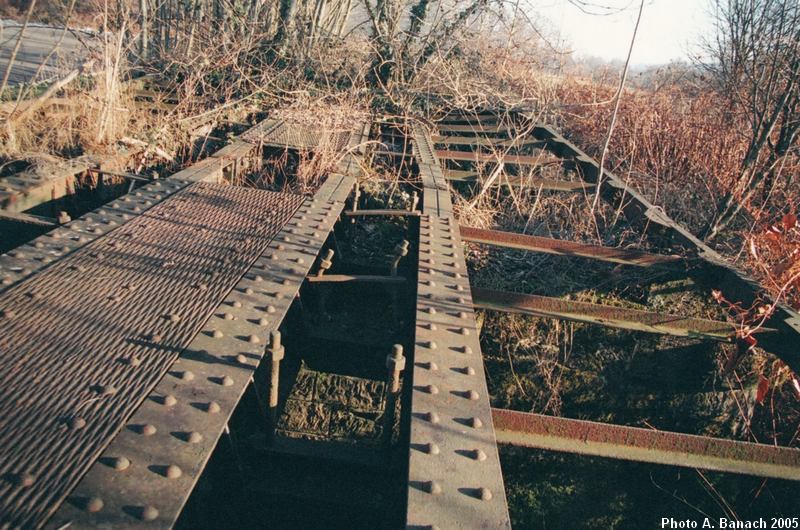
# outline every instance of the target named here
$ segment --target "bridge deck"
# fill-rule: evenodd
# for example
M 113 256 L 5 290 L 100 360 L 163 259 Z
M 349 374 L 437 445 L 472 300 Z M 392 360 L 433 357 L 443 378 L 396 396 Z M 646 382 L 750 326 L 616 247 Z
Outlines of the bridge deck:
M 0 377 L 5 382 L 0 392 L 0 477 L 0 510 L 6 524 L 29 527 L 39 525 L 59 503 L 198 332 L 215 308 L 264 250 L 304 200 L 300 196 L 196 182 L 141 215 L 88 244 L 4 292 L 0 314 L 0 346 L 5 354 L 0 361 Z

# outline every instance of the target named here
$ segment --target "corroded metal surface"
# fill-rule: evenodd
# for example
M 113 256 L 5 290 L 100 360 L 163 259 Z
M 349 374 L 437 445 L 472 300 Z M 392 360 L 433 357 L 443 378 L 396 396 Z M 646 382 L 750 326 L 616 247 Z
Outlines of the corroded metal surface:
M 307 199 L 272 241 L 267 249 L 229 293 L 206 324 L 204 331 L 198 334 L 128 422 L 128 426 L 119 433 L 49 522 L 48 528 L 97 528 L 104 524 L 116 528 L 169 528 L 174 525 L 226 427 L 265 353 L 264 347 L 270 332 L 278 330 L 342 209 L 355 181 L 351 175 L 330 174 L 312 199 Z M 358 172 L 359 145 L 366 133 L 366 124 L 362 134 L 354 134 L 350 142 L 350 152 L 340 163 L 341 171 Z M 138 428 L 150 424 L 157 432 L 147 437 Z M 95 513 L 86 509 L 91 502 L 101 506 Z M 115 466 L 121 461 L 130 463 L 124 471 Z M 174 477 L 166 476 L 169 468 Z
M 335 152 L 341 152 L 346 148 L 351 135 L 351 131 L 327 131 L 313 130 L 301 125 L 282 120 L 267 120 L 263 126 L 252 129 L 240 137 L 248 142 L 284 148 L 310 150 L 321 148 L 331 149 Z
M 561 164 L 563 160 L 547 152 L 541 151 L 534 155 L 523 155 L 511 154 L 500 151 L 495 153 L 475 151 L 466 151 L 436 150 L 435 153 L 439 159 L 471 162 L 476 163 L 502 163 L 511 165 L 542 166 L 552 164 Z
M 475 288 L 473 292 L 476 307 L 493 310 L 521 313 L 537 316 L 569 320 L 603 325 L 613 327 L 679 336 L 697 337 L 722 341 L 732 341 L 736 335 L 736 325 L 732 323 L 618 307 L 562 299 L 542 296 Z M 775 331 L 770 329 L 763 328 L 758 330 L 760 335 Z
M 488 393 L 464 258 L 447 186 L 440 172 L 426 133 L 416 127 L 413 146 L 423 184 L 423 215 L 420 219 L 419 262 L 415 340 L 413 356 L 407 521 L 408 528 L 510 528 L 510 521 L 491 416 Z
M 0 305 L 1 376 L 4 384 L 0 392 L 0 510 L 4 526 L 38 526 L 57 505 L 195 335 L 216 306 L 263 251 L 303 200 L 298 196 L 199 183 L 180 192 L 155 207 L 3 293 Z
M 461 236 L 464 241 L 503 247 L 541 252 L 559 255 L 585 257 L 610 262 L 644 267 L 655 266 L 673 266 L 677 263 L 681 263 L 683 259 L 678 256 L 660 255 L 631 249 L 617 248 L 583 244 L 570 241 L 470 227 L 459 226 Z
M 546 449 L 653 463 L 714 470 L 793 480 L 800 480 L 800 450 L 798 449 L 720 439 L 694 435 L 563 418 L 492 408 L 492 415 L 499 442 L 526 447 Z

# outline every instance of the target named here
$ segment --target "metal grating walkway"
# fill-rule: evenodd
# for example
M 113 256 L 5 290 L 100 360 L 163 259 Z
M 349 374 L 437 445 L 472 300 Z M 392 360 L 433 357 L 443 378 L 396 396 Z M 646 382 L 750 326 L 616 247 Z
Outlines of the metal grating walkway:
M 0 301 L 0 457 L 0 527 L 37 527 L 47 518 L 195 336 L 215 308 L 263 252 L 304 200 L 300 196 L 202 183 L 188 187 L 134 219 L 6 291 Z

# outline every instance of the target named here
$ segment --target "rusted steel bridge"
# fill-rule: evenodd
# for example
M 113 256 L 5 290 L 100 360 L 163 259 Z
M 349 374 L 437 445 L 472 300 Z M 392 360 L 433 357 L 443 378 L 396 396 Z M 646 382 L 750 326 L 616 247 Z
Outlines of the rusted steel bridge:
M 464 254 L 464 243 L 601 260 L 625 266 L 668 269 L 721 289 L 729 298 L 748 303 L 759 295 L 755 284 L 724 264 L 721 258 L 609 172 L 599 184 L 597 163 L 553 130 L 522 113 L 453 113 L 428 126 L 421 122 L 367 122 L 324 142 L 339 152 L 338 162 L 311 196 L 231 185 L 261 166 L 268 149 L 315 151 L 319 135 L 281 120 L 264 121 L 218 152 L 164 180 L 134 179 L 130 192 L 80 217 L 55 226 L 41 236 L 0 257 L 0 528 L 170 528 L 179 524 L 222 441 L 236 445 L 230 426 L 253 392 L 261 433 L 252 444 L 280 461 L 299 454 L 314 461 L 334 461 L 370 470 L 375 490 L 364 487 L 358 502 L 378 506 L 380 526 L 419 528 L 508 528 L 510 524 L 497 443 L 786 479 L 800 480 L 800 450 L 491 408 L 474 310 L 511 312 L 712 341 L 737 342 L 739 323 L 610 307 L 471 285 Z M 596 191 L 642 231 L 670 241 L 674 252 L 653 253 L 459 226 L 453 210 L 451 182 L 473 182 L 487 186 L 500 185 L 578 193 Z M 310 332 L 295 330 L 317 304 L 327 323 L 335 297 L 327 291 L 345 285 L 389 293 L 390 317 L 374 343 L 395 345 L 378 351 L 366 348 L 384 372 L 384 378 L 321 376 L 303 364 L 287 372 L 293 347 Z M 405 218 L 408 230 L 395 251 L 388 271 L 336 270 L 337 232 L 364 218 Z M 370 155 L 403 169 L 419 191 L 407 209 L 368 209 L 359 204 L 360 169 Z M 781 305 L 759 332 L 758 343 L 798 370 L 800 316 Z M 496 178 L 496 166 L 536 167 L 556 163 L 579 169 L 582 181 L 520 176 Z M 341 505 L 355 500 L 335 486 L 324 492 L 291 473 L 274 478 L 299 498 L 323 495 Z M 345 427 L 365 426 L 372 444 L 363 450 L 328 439 L 335 417 L 346 417 Z M 347 390 L 362 385 L 380 396 L 372 403 L 357 402 Z M 290 406 L 303 417 L 300 427 L 285 418 Z M 377 140 L 386 147 L 368 152 L 367 139 Z M 348 340 L 372 340 L 365 328 Z

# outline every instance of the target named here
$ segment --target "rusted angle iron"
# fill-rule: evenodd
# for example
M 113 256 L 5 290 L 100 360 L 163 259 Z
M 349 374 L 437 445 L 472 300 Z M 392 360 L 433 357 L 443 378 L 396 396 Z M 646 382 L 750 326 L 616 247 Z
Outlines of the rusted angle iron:
M 372 283 L 395 284 L 406 283 L 406 278 L 399 276 L 358 275 L 331 274 L 327 274 L 322 276 L 311 276 L 307 277 L 308 283 Z
M 491 310 L 524 314 L 600 325 L 616 328 L 678 336 L 694 337 L 718 341 L 734 341 L 737 327 L 732 323 L 611 306 L 567 300 L 557 298 L 477 288 L 473 288 L 472 292 L 475 307 Z M 758 334 L 775 331 L 763 327 Z
M 479 123 L 473 124 L 456 125 L 444 124 L 439 124 L 435 127 L 441 132 L 465 132 L 478 134 L 481 133 L 508 133 L 514 131 L 515 129 L 506 124 L 488 124 L 484 125 Z
M 496 185 L 509 185 L 515 187 L 556 191 L 574 192 L 594 189 L 593 185 L 583 182 L 558 180 L 531 176 L 504 175 L 494 183 Z M 472 182 L 478 181 L 482 175 L 480 172 L 474 171 L 453 170 L 445 169 L 442 173 L 446 179 L 451 181 Z
M 346 211 L 345 215 L 349 217 L 370 216 L 408 216 L 413 217 L 420 216 L 420 212 L 412 210 L 386 209 L 377 209 L 373 210 L 366 210 Z
M 655 254 L 634 250 L 583 244 L 575 242 L 528 235 L 463 226 L 458 226 L 463 241 L 501 247 L 527 250 L 565 256 L 575 256 L 628 265 L 647 267 L 655 266 L 675 268 L 685 261 L 679 256 Z
M 435 144 L 456 145 L 482 146 L 497 147 L 522 147 L 526 146 L 547 147 L 547 141 L 524 139 L 501 139 L 480 137 L 436 135 L 432 136 L 432 140 Z
M 501 153 L 490 153 L 442 150 L 434 150 L 437 157 L 442 160 L 450 160 L 474 162 L 499 163 L 518 165 L 537 166 L 552 164 L 562 163 L 563 160 L 548 153 L 543 153 L 537 156 L 507 154 Z
M 500 409 L 492 409 L 492 415 L 498 443 L 541 449 L 659 464 L 712 470 L 791 480 L 800 480 L 800 449 L 752 443 L 701 436 L 571 419 Z

